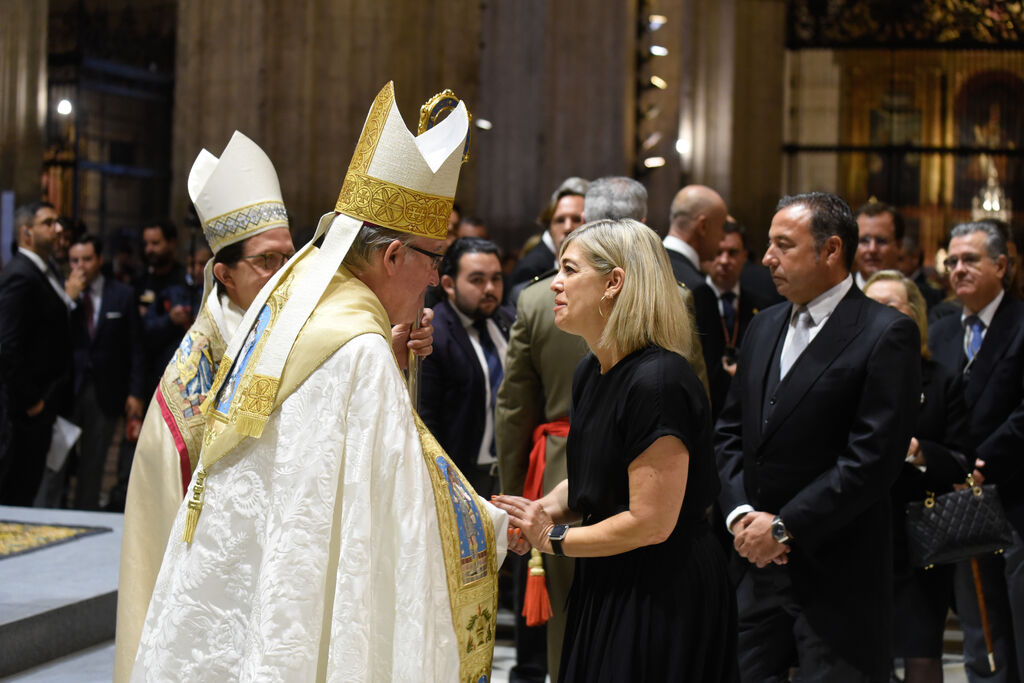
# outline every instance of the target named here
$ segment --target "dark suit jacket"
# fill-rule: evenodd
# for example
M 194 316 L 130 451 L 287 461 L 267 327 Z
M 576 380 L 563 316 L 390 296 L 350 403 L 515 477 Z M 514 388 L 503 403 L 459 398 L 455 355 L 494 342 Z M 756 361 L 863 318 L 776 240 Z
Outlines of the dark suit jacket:
M 176 305 L 190 306 L 191 296 L 186 279 L 186 271 L 181 264 L 176 263 L 166 275 L 159 275 L 146 271 L 135 284 L 135 291 L 145 312 L 142 316 L 145 367 L 143 394 L 150 397 L 189 327 L 173 324 L 168 311 Z M 192 310 L 193 317 L 199 312 Z
M 425 424 L 459 468 L 467 471 L 476 466 L 486 421 L 486 402 L 484 373 L 465 327 L 447 300 L 434 307 L 434 340 L 432 353 L 423 360 L 420 392 L 420 414 Z M 507 340 L 514 315 L 511 308 L 499 308 L 493 318 Z
M 528 281 L 549 271 L 554 267 L 556 256 L 542 240 L 537 245 L 524 255 L 520 259 L 513 270 L 507 285 L 511 287 L 521 282 Z
M 92 376 L 100 408 L 109 416 L 123 415 L 126 396 L 131 395 L 143 400 L 144 362 L 142 332 L 134 291 L 130 286 L 105 277 L 99 314 L 93 339 L 89 338 L 84 308 L 80 302 L 71 317 L 75 364 L 74 391 L 77 396 L 87 376 Z
M 983 471 L 987 482 L 997 484 L 1010 520 L 1019 531 L 1024 533 L 1024 403 L 1024 303 L 1006 294 L 995 314 L 978 353 L 970 367 L 964 374 L 964 398 L 969 410 L 969 434 L 977 457 L 987 462 Z M 929 343 L 935 360 L 956 371 L 964 372 L 966 357 L 963 350 L 963 330 L 959 315 L 950 315 L 937 320 L 930 330 Z
M 667 249 L 675 278 L 682 283 L 692 292 L 694 300 L 694 315 L 702 349 L 709 382 L 709 388 L 713 414 L 718 414 L 721 408 L 721 400 L 726 395 L 729 376 L 722 367 L 721 360 L 724 352 L 725 342 L 716 296 L 695 264 L 678 251 Z
M 716 453 L 723 486 L 719 503 L 726 514 L 746 503 L 756 510 L 781 515 L 793 539 L 787 566 L 795 596 L 814 631 L 856 667 L 884 679 L 890 667 L 892 604 L 892 557 L 889 489 L 900 471 L 914 427 L 920 398 L 920 337 L 912 319 L 868 299 L 853 286 L 780 384 L 770 390 L 769 371 L 779 352 L 792 309 L 790 303 L 773 306 L 755 316 L 746 334 L 734 380 L 716 430 Z
M 769 307 L 771 303 L 763 299 L 755 292 L 746 290 L 741 283 L 740 290 L 738 317 L 735 346 L 738 350 L 741 346 L 743 338 L 755 314 Z M 727 372 L 722 374 L 712 388 L 714 392 L 711 402 L 713 409 L 713 420 L 716 420 L 726 399 L 732 378 Z M 723 353 L 727 339 L 723 333 Z M 720 327 L 724 326 L 724 321 L 719 314 Z M 730 337 L 734 331 L 728 330 Z
M 70 385 L 72 360 L 68 308 L 45 276 L 30 259 L 18 252 L 0 274 L 0 353 L 3 357 L 4 382 L 7 386 L 10 415 L 16 420 L 24 416 L 26 411 L 41 400 L 45 401 L 46 412 L 54 416 L 67 408 Z

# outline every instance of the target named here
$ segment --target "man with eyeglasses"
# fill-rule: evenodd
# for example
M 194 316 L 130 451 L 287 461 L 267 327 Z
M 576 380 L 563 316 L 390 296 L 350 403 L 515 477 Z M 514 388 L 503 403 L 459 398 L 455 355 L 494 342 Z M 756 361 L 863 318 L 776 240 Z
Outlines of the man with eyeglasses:
M 872 200 L 859 208 L 856 217 L 858 228 L 858 244 L 855 259 L 855 282 L 858 288 L 862 290 L 866 281 L 878 271 L 899 268 L 902 251 L 902 243 L 905 231 L 905 224 L 901 215 L 893 206 L 876 200 Z
M 0 276 L 0 389 L 6 391 L 11 437 L 6 449 L 0 437 L 0 505 L 31 506 L 43 477 L 55 419 L 65 410 L 70 394 L 72 355 L 69 316 L 70 301 L 51 259 L 57 238 L 57 213 L 53 205 L 46 202 L 35 202 L 18 208 L 15 212 L 16 250 Z
M 324 239 L 305 246 L 261 289 L 227 348 L 208 400 L 200 462 L 178 515 L 149 608 L 132 674 L 134 680 L 223 680 L 251 672 L 262 680 L 477 681 L 490 676 L 496 623 L 497 571 L 509 539 L 508 516 L 479 497 L 416 415 L 395 347 L 393 327 L 417 320 L 427 286 L 439 283 L 435 262 L 443 246 L 470 123 L 461 102 L 442 121 L 415 138 L 405 127 L 389 82 L 372 104 L 333 210 L 322 217 L 315 235 Z
M 963 374 L 964 396 L 969 412 L 969 443 L 976 444 L 974 482 L 996 484 L 1008 517 L 1015 529 L 1013 543 L 1003 555 L 977 557 L 994 650 L 995 672 L 990 667 L 971 563 L 966 561 L 956 565 L 955 592 L 956 607 L 964 632 L 964 654 L 968 680 L 1020 681 L 1024 678 L 1024 549 L 1020 538 L 1024 528 L 1024 367 L 1024 303 L 1006 294 L 1009 260 L 1006 237 L 996 226 L 986 221 L 957 225 L 951 233 L 945 265 L 955 294 L 963 304 L 962 315 L 947 315 L 932 324 L 928 340 L 934 359 Z
M 188 182 L 188 189 L 214 257 L 207 263 L 201 308 L 161 376 L 140 433 L 127 491 L 119 587 L 115 661 L 115 681 L 127 680 L 171 526 L 198 459 L 205 422 L 200 407 L 212 383 L 227 344 L 260 289 L 295 251 L 275 169 L 269 159 L 255 143 L 237 131 L 219 159 L 204 149 L 195 161 Z

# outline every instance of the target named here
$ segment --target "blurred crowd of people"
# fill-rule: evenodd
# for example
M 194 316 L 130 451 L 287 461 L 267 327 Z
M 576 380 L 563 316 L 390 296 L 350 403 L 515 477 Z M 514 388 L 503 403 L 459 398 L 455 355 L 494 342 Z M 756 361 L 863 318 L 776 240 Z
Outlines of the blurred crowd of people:
M 166 220 L 153 221 L 139 229 L 135 244 L 118 244 L 116 250 L 108 249 L 101 238 L 58 214 L 50 203 L 34 202 L 14 211 L 15 244 L 11 245 L 11 257 L 0 274 L 0 381 L 0 504 L 122 510 L 134 449 L 149 398 L 197 310 L 203 291 L 203 268 L 211 254 L 206 244 L 192 244 L 187 265 L 180 262 L 177 226 Z M 104 482 L 108 457 L 116 443 L 116 479 Z M 67 448 L 68 422 L 82 431 L 71 434 L 76 447 Z
M 963 627 L 968 680 L 1018 681 L 1024 676 L 1024 506 L 1019 459 L 1024 446 L 1024 309 L 1019 262 L 1008 225 L 992 220 L 953 226 L 940 270 L 926 265 L 921 246 L 895 207 L 874 200 L 854 212 L 836 195 L 810 193 L 780 200 L 763 256 L 715 190 L 694 184 L 681 189 L 668 209 L 665 226 L 650 223 L 644 186 L 626 177 L 564 180 L 539 215 L 541 231 L 510 257 L 489 239 L 485 220 L 452 210 L 447 248 L 425 303 L 433 309 L 433 352 L 422 361 L 420 413 L 424 422 L 480 495 L 497 497 L 523 539 L 508 579 L 516 618 L 517 663 L 510 680 L 786 680 L 795 668 L 803 680 L 888 681 L 899 659 L 908 682 L 939 681 L 946 614 L 954 609 Z M 192 244 L 185 264 L 174 224 L 155 220 L 139 230 L 142 264 L 60 217 L 52 205 L 38 201 L 16 209 L 13 253 L 0 278 L 0 504 L 122 510 L 134 447 L 149 399 L 201 306 L 208 246 Z M 997 486 L 1016 534 L 1005 554 L 927 570 L 910 565 L 903 526 L 904 505 L 964 484 L 967 477 Z M 540 618 L 524 615 L 530 579 L 543 574 L 552 612 Z M 104 488 L 108 456 L 117 442 L 117 484 Z M 82 430 L 70 452 L 61 445 L 69 424 Z

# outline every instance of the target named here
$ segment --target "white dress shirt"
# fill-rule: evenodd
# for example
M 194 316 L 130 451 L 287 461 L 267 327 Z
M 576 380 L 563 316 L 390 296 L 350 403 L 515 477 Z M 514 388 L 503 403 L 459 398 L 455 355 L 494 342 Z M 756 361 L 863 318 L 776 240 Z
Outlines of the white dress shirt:
M 845 279 L 809 302 L 806 306 L 813 322 L 809 328 L 809 336 L 808 345 L 814 339 L 824 326 L 839 303 L 854 285 L 853 277 L 849 274 Z M 733 522 L 741 516 L 755 510 L 750 504 L 743 504 L 732 510 L 726 517 L 726 525 L 731 533 Z M 792 304 L 785 342 L 780 354 L 785 357 L 787 347 L 790 343 L 798 306 Z
M 491 454 L 490 445 L 494 437 L 494 408 L 491 404 L 491 390 L 488 365 L 481 345 L 478 331 L 473 325 L 474 321 L 452 305 L 453 309 L 465 328 L 477 357 L 478 363 L 482 369 L 484 381 L 485 415 L 485 427 L 478 454 L 477 465 L 487 465 L 496 462 L 496 458 Z M 499 360 L 504 372 L 508 343 L 501 331 L 493 319 L 487 318 L 487 328 L 495 347 Z
M 699 272 L 700 268 L 700 259 L 698 254 L 694 248 L 686 242 L 676 236 L 668 235 L 663 240 L 663 244 L 666 249 L 680 253 L 688 259 Z

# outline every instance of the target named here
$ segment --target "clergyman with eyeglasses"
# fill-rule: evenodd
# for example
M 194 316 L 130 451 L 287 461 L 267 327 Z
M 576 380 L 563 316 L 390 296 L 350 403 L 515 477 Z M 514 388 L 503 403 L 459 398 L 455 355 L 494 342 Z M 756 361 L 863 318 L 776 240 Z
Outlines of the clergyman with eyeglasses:
M 120 574 L 115 657 L 115 682 L 128 680 L 144 619 L 173 522 L 198 459 L 205 421 L 199 408 L 212 383 L 227 344 L 260 289 L 295 251 L 275 169 L 260 147 L 236 131 L 219 159 L 203 149 L 189 173 L 188 190 L 202 222 L 204 234 L 214 255 L 205 267 L 204 290 L 200 311 L 166 367 L 150 403 L 136 449 L 127 493 Z
M 470 121 L 461 101 L 443 121 L 416 137 L 405 127 L 389 82 L 373 101 L 334 208 L 320 219 L 316 233 L 259 291 L 225 352 L 205 405 L 202 449 L 185 504 L 179 508 L 143 628 L 132 674 L 134 680 L 218 681 L 250 676 L 263 680 L 478 681 L 490 677 L 497 612 L 497 570 L 509 541 L 508 516 L 478 496 L 415 413 L 401 365 L 407 353 L 395 354 L 395 330 L 430 321 L 421 310 L 426 288 L 439 282 L 435 263 L 443 247 Z

